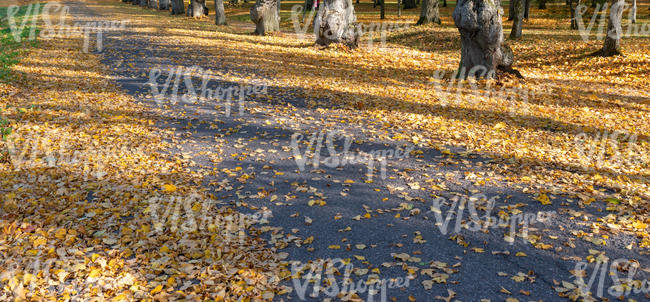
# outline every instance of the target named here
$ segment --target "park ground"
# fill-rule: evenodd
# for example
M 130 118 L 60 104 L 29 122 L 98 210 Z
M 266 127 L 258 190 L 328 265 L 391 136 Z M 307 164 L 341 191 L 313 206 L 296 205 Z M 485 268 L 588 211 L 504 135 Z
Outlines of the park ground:
M 358 49 L 315 47 L 309 34 L 302 38 L 294 32 L 289 8 L 298 2 L 283 1 L 281 32 L 262 37 L 253 35 L 253 25 L 248 19 L 249 3 L 227 8 L 228 26 L 215 27 L 212 15 L 196 20 L 112 0 L 64 1 L 71 9 L 65 23 L 129 20 L 124 30 L 104 33 L 101 53 L 91 39 L 90 52 L 83 52 L 83 36 L 76 34 L 16 43 L 3 21 L 0 84 L 1 175 L 0 300 L 51 298 L 88 300 L 97 296 L 109 300 L 323 301 L 369 301 L 367 292 L 330 297 L 322 292 L 312 298 L 313 282 L 303 297 L 300 286 L 308 274 L 296 272 L 294 261 L 317 263 L 319 259 L 340 259 L 353 267 L 351 280 L 372 283 L 402 279 L 401 285 L 384 292 L 390 301 L 505 301 L 557 301 L 595 298 L 648 300 L 648 291 L 613 295 L 606 290 L 616 284 L 609 271 L 604 277 L 605 292 L 599 292 L 598 277 L 581 297 L 576 269 L 586 262 L 583 280 L 600 275 L 598 263 L 607 259 L 622 279 L 636 262 L 641 267 L 628 286 L 642 283 L 650 274 L 648 134 L 650 39 L 647 32 L 623 37 L 623 56 L 604 58 L 588 56 L 603 44 L 592 34 L 586 42 L 578 31 L 570 30 L 566 5 L 555 3 L 540 11 L 534 3 L 521 40 L 509 41 L 524 79 L 510 77 L 456 86 L 449 75 L 456 70 L 460 56 L 459 34 L 450 17 L 455 3 L 441 9 L 442 25 L 414 26 L 420 8 L 396 16 L 395 3 L 387 3 L 387 22 L 398 24 L 382 46 L 377 36 L 370 47 L 366 36 Z M 218 76 L 212 84 L 223 87 L 261 85 L 267 88 L 246 97 L 242 112 L 225 113 L 225 105 L 215 100 L 191 103 L 155 98 L 148 83 L 152 68 L 167 69 L 197 66 Z M 388 159 L 386 178 L 376 168 L 370 180 L 366 166 L 358 163 L 332 168 L 324 165 L 299 168 L 291 143 L 293 134 L 325 133 L 335 129 L 351 138 L 354 152 L 413 147 L 408 157 Z M 504 218 L 529 213 L 553 213 L 548 220 L 531 223 L 525 236 L 520 223 L 513 234 L 505 224 L 473 232 L 467 218 L 456 219 L 459 210 L 450 209 L 455 198 L 479 195 L 497 200 L 491 216 Z M 365 1 L 355 6 L 360 23 L 380 22 L 378 9 Z M 247 232 L 232 231 L 228 219 L 243 214 L 264 213 L 263 218 L 240 224 Z M 341 285 L 345 275 L 342 269 L 318 282 Z M 446 232 L 437 225 L 437 214 L 453 217 Z M 647 4 L 640 4 L 638 22 L 650 23 Z M 439 210 L 433 207 L 436 198 L 444 200 Z M 504 19 L 504 32 L 508 35 L 511 24 Z M 486 200 L 478 198 L 482 217 Z

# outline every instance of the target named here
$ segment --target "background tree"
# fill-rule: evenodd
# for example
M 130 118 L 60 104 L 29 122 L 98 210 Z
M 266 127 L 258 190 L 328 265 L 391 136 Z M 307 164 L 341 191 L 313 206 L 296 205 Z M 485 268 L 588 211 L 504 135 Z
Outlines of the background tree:
M 208 10 L 205 4 L 205 0 L 191 0 L 189 5 L 188 7 L 187 16 L 192 17 L 201 17 L 208 14 Z
M 405 9 L 409 9 L 416 8 L 417 6 L 415 0 L 403 0 L 403 8 Z
M 632 5 L 630 13 L 630 22 L 633 24 L 637 23 L 636 22 L 637 4 L 637 2 L 636 0 L 632 0 Z
M 148 7 L 151 8 L 158 8 L 158 0 L 148 0 Z
M 170 4 L 170 0 L 159 0 L 159 9 L 162 10 L 169 10 Z
M 570 28 L 573 29 L 578 29 L 577 21 L 575 12 L 577 8 L 580 4 L 580 0 L 567 0 L 569 1 L 569 5 L 571 20 L 571 24 Z
M 215 10 L 215 21 L 216 25 L 225 25 L 227 21 L 226 18 L 224 4 L 223 0 L 214 0 Z
M 548 0 L 539 0 L 539 4 L 538 9 L 544 9 L 548 8 L 546 6 L 546 1 Z
M 621 53 L 620 41 L 623 33 L 622 26 L 622 18 L 624 6 L 624 0 L 612 0 L 611 3 L 606 34 L 603 47 L 602 49 L 594 53 L 593 55 L 605 56 L 605 57 L 609 56 L 620 55 Z
M 397 16 L 400 17 L 401 17 L 402 4 L 401 6 L 401 4 L 402 0 L 397 0 L 397 7 L 398 11 Z
M 316 43 L 324 46 L 333 43 L 342 43 L 351 48 L 357 47 L 359 36 L 356 27 L 356 17 L 353 5 L 351 0 L 323 0 L 316 16 L 314 27 L 315 34 L 317 38 Z
M 509 0 L 509 9 L 508 13 L 509 13 L 508 21 L 510 21 L 514 19 L 515 10 L 514 5 L 514 4 L 516 0 Z
M 421 12 L 420 17 L 416 24 L 417 25 L 427 24 L 433 22 L 441 25 L 441 21 L 439 11 L 439 0 L 423 0 L 421 6 Z
M 182 14 L 185 12 L 184 5 L 184 1 L 182 0 L 171 0 L 171 7 L 172 5 L 171 14 L 174 15 Z
M 501 20 L 500 6 L 501 4 L 499 0 L 494 1 L 484 0 L 459 0 L 457 3 L 452 15 L 454 22 L 460 33 L 461 37 L 461 57 L 459 67 L 459 72 L 464 72 L 476 70 L 476 68 L 484 70 L 478 76 L 483 76 L 490 77 L 496 75 L 496 71 L 497 67 L 501 67 L 506 70 L 511 70 L 513 59 L 512 51 L 507 47 L 502 46 L 503 40 L 503 32 Z
M 512 28 L 510 35 L 510 39 L 517 39 L 521 38 L 522 34 L 522 25 L 525 14 L 524 2 L 529 0 L 511 0 L 514 4 L 514 16 Z
M 251 8 L 250 13 L 251 20 L 256 24 L 256 28 L 255 33 L 259 35 L 264 35 L 269 32 L 279 31 L 279 17 L 277 7 L 277 0 L 256 0 L 255 5 Z
M 528 20 L 529 16 L 530 8 L 531 4 L 531 0 L 525 0 L 524 15 L 524 19 Z

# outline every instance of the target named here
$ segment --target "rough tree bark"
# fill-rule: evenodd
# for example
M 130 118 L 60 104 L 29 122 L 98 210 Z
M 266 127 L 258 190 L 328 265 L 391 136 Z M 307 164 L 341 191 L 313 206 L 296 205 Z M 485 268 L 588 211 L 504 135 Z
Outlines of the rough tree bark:
M 256 24 L 256 28 L 255 33 L 259 35 L 264 35 L 269 32 L 279 31 L 279 17 L 277 7 L 277 0 L 256 0 L 255 5 L 251 8 L 250 12 L 251 20 Z
M 431 22 L 438 23 L 436 24 L 441 24 L 441 21 L 439 11 L 439 0 L 423 0 L 421 5 L 421 12 L 420 17 L 416 24 L 417 25 L 427 24 Z
M 168 0 L 159 0 L 159 9 L 162 10 L 169 10 L 170 5 L 170 1 Z
M 215 8 L 215 24 L 218 25 L 225 25 L 226 23 L 226 18 L 224 4 L 223 0 L 214 0 Z
M 621 54 L 620 40 L 623 33 L 622 26 L 622 18 L 624 6 L 624 0 L 612 0 L 610 8 L 608 23 L 606 35 L 604 42 L 603 48 L 592 55 L 604 56 L 604 57 L 617 55 Z
M 577 23 L 575 11 L 580 4 L 580 0 L 568 0 L 569 2 L 570 13 L 571 19 L 571 24 L 570 28 L 573 29 L 578 29 L 578 23 Z M 575 3 L 575 7 L 574 5 Z
M 522 25 L 525 14 L 525 7 L 524 9 L 525 4 L 523 3 L 527 0 L 512 0 L 514 3 L 514 16 L 512 29 L 510 35 L 510 39 L 517 39 L 521 38 L 522 34 Z
M 206 5 L 205 4 L 205 0 L 191 0 L 189 6 L 188 4 L 187 16 L 190 17 L 194 17 L 196 18 L 201 17 L 205 15 L 208 15 L 208 10 Z
M 184 7 L 184 1 L 182 0 L 171 0 L 171 14 L 174 15 L 182 14 L 185 12 Z
M 351 48 L 357 48 L 359 37 L 356 26 L 356 17 L 353 5 L 351 0 L 323 0 L 323 1 L 314 22 L 314 31 L 317 38 L 316 43 L 320 45 L 328 45 L 332 43 L 342 43 Z
M 519 73 L 511 68 L 514 58 L 512 52 L 508 46 L 502 45 L 503 41 L 503 30 L 501 20 L 500 0 L 459 0 L 457 3 L 452 15 L 456 26 L 459 30 L 461 37 L 461 56 L 458 75 L 462 74 L 466 76 L 489 77 L 495 77 L 497 68 L 520 75 Z
M 416 0 L 403 0 L 403 8 L 406 9 L 410 9 L 415 8 L 417 7 L 415 1 Z
M 528 20 L 529 16 L 531 1 L 532 0 L 525 0 L 524 15 L 524 19 Z
M 538 8 L 540 9 L 544 9 L 548 8 L 546 6 L 546 1 L 548 0 L 539 0 L 539 4 Z

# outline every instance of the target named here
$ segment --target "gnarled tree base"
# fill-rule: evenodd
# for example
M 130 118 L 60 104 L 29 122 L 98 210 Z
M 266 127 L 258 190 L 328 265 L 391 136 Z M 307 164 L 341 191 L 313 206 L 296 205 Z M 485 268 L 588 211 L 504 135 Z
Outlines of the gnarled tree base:
M 269 32 L 279 31 L 279 16 L 277 10 L 277 0 L 257 0 L 255 5 L 251 8 L 250 13 L 251 20 L 256 24 L 256 28 L 255 33 L 259 35 L 264 35 Z
M 332 43 L 342 43 L 351 48 L 356 48 L 358 45 L 359 35 L 356 29 L 356 18 L 353 5 L 351 0 L 324 0 L 319 10 L 314 23 L 314 29 L 317 39 L 315 44 L 326 46 Z

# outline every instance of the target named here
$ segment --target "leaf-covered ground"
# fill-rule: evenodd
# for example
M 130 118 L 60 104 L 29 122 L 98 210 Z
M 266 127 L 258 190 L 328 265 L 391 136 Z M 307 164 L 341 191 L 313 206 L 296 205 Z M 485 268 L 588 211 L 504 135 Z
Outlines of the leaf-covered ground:
M 459 36 L 450 18 L 453 3 L 441 10 L 444 25 L 403 29 L 389 34 L 387 48 L 315 48 L 310 39 L 299 40 L 288 21 L 282 22 L 285 32 L 263 37 L 251 35 L 251 24 L 235 14 L 246 14 L 249 6 L 227 9 L 231 25 L 216 30 L 210 19 L 194 20 L 115 1 L 93 0 L 82 5 L 69 1 L 75 20 L 131 20 L 125 31 L 105 34 L 104 53 L 81 53 L 82 36 L 42 41 L 12 69 L 20 79 L 0 86 L 1 115 L 8 120 L 14 136 L 2 142 L 2 227 L 2 300 L 47 296 L 136 300 L 221 299 L 279 300 L 301 299 L 293 278 L 304 279 L 305 274 L 291 273 L 289 261 L 313 262 L 319 259 L 342 258 L 354 265 L 353 281 L 409 277 L 409 284 L 387 292 L 389 299 L 429 301 L 437 297 L 465 301 L 520 299 L 554 301 L 565 297 L 578 299 L 574 271 L 579 261 L 591 262 L 583 278 L 590 279 L 597 260 L 624 258 L 640 264 L 638 282 L 648 277 L 650 176 L 648 136 L 650 37 L 638 35 L 622 39 L 625 57 L 601 58 L 586 56 L 600 47 L 601 41 L 584 42 L 576 31 L 569 31 L 565 5 L 549 5 L 547 12 L 533 9 L 521 41 L 508 41 L 517 56 L 515 66 L 526 78 L 486 82 L 448 87 L 459 60 Z M 151 69 L 196 65 L 219 75 L 219 85 L 268 84 L 268 91 L 245 100 L 245 115 L 225 116 L 222 104 L 155 103 L 146 84 Z M 412 157 L 388 163 L 388 178 L 367 181 L 363 164 L 334 169 L 323 167 L 299 171 L 290 146 L 292 133 L 308 134 L 337 129 L 354 138 L 353 149 L 368 151 L 414 145 Z M 534 223 L 526 240 L 500 226 L 481 232 L 469 232 L 466 218 L 459 234 L 440 232 L 432 207 L 435 197 L 447 199 L 441 210 L 445 218 L 454 196 L 468 196 L 478 193 L 499 197 L 493 214 L 501 217 L 555 210 L 551 223 Z M 180 210 L 181 221 L 211 222 L 190 232 L 167 225 L 170 219 L 153 219 L 152 213 L 189 196 L 196 196 L 189 209 Z M 249 235 L 233 241 L 226 218 L 261 210 L 272 212 L 267 225 L 244 225 Z M 360 22 L 378 22 L 378 12 L 364 2 L 358 8 Z M 410 9 L 400 20 L 389 10 L 389 21 L 414 24 L 417 13 Z M 628 135 L 614 145 L 602 137 L 618 130 Z M 367 300 L 366 292 L 332 300 Z M 648 23 L 647 6 L 640 6 L 639 23 Z M 312 284 L 304 299 L 324 300 L 324 294 L 311 298 Z M 640 301 L 649 297 L 640 293 L 628 296 Z M 448 76 L 436 79 L 436 70 Z

